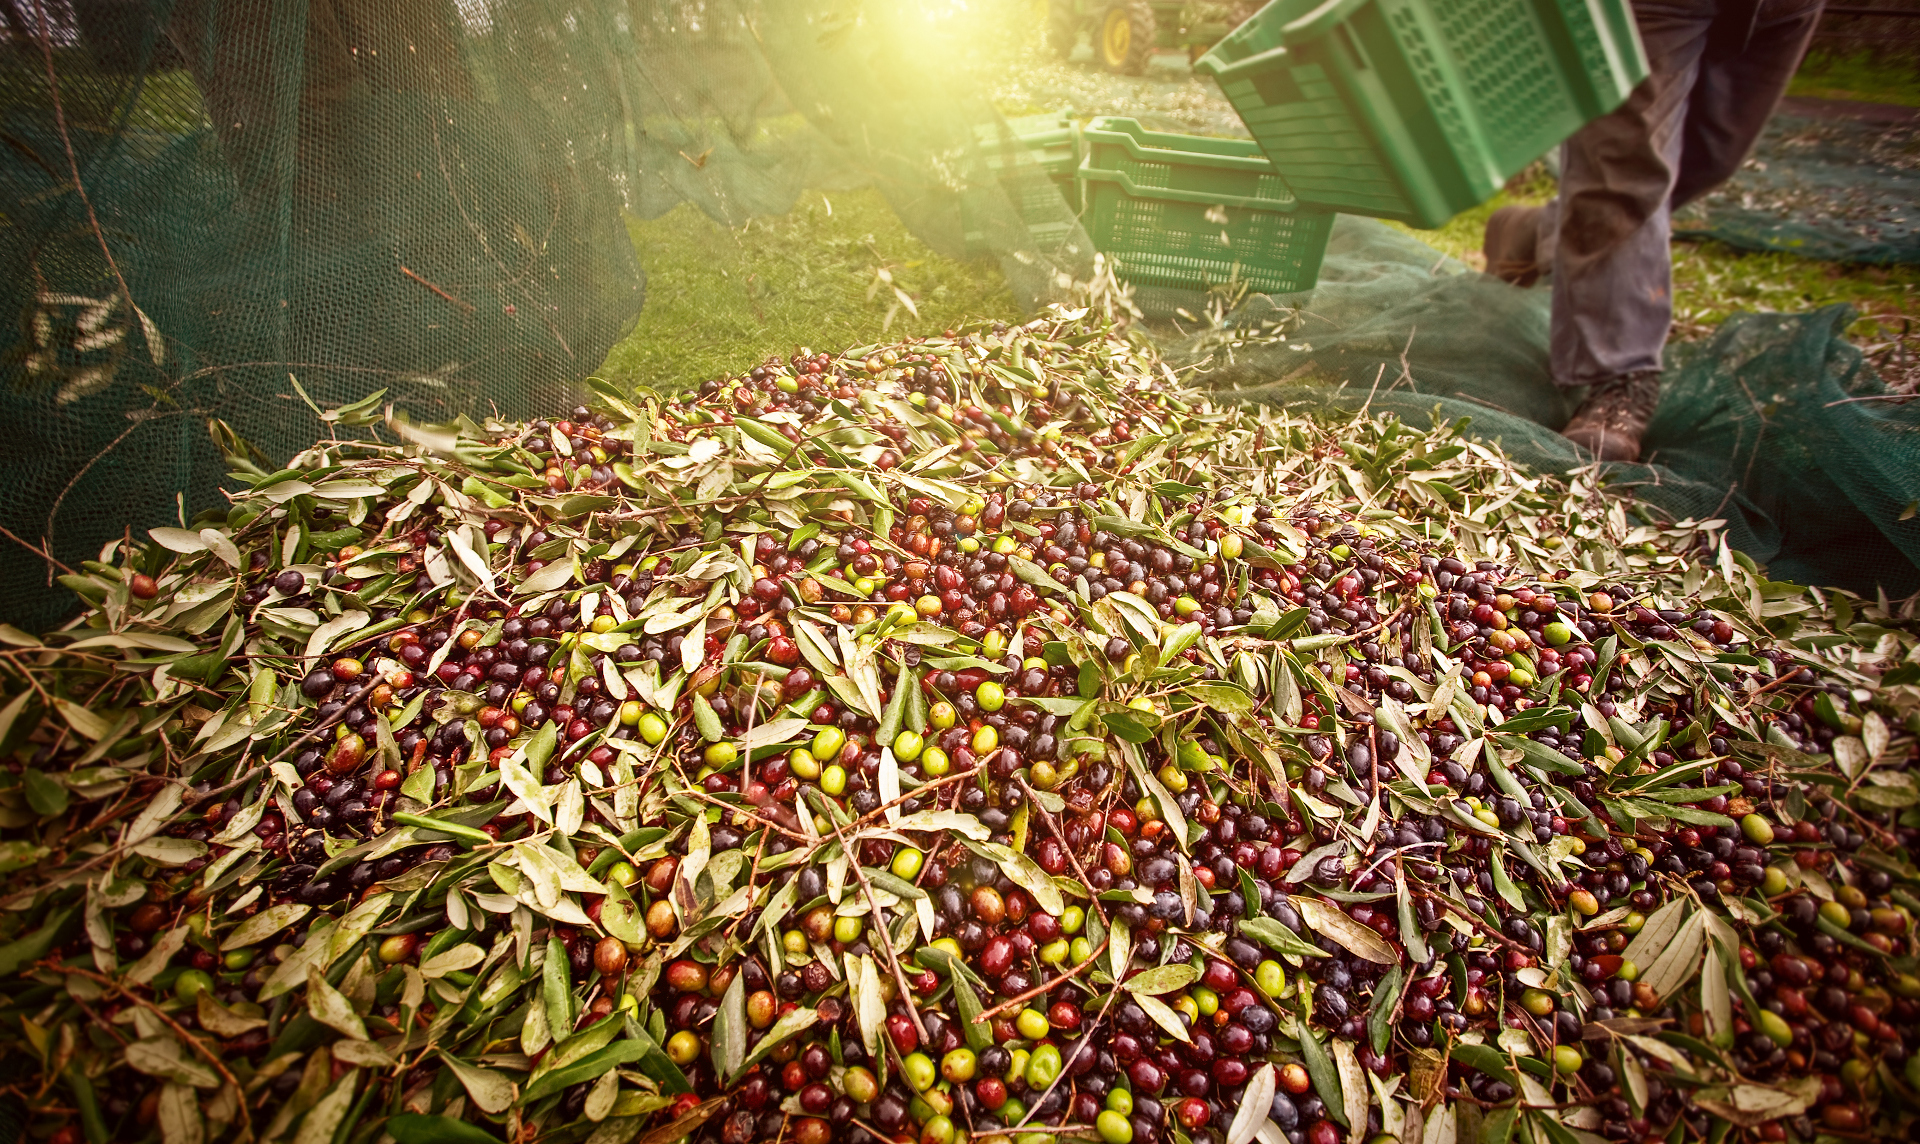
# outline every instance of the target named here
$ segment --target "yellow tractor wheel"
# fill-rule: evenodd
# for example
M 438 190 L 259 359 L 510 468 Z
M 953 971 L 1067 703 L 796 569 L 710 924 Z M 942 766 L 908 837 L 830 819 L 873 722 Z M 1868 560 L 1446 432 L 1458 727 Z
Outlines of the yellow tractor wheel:
M 1144 0 L 1129 0 L 1109 7 L 1101 18 L 1096 39 L 1096 54 L 1101 65 L 1109 71 L 1121 74 L 1138 75 L 1145 71 L 1157 38 L 1157 24 L 1151 6 Z

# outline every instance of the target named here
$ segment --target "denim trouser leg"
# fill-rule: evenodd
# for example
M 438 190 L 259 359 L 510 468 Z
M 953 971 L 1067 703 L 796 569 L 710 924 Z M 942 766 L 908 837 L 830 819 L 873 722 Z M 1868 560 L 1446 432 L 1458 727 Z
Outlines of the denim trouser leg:
M 1551 363 L 1557 385 L 1584 386 L 1629 372 L 1658 369 L 1672 316 L 1670 212 L 1728 180 L 1744 160 L 1796 69 L 1817 22 L 1821 0 L 1636 0 L 1633 7 L 1652 71 L 1622 107 L 1584 127 L 1564 144 L 1559 194 L 1543 222 L 1542 257 L 1552 265 Z

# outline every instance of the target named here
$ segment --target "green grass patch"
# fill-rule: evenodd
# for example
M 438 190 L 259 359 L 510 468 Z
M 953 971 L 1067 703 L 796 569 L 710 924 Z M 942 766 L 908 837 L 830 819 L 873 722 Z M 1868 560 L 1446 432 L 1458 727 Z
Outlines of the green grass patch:
M 1920 64 L 1911 59 L 1875 58 L 1870 52 L 1852 53 L 1816 52 L 1809 54 L 1789 87 L 1789 95 L 1920 106 Z
M 908 335 L 936 333 L 969 318 L 1022 317 L 999 268 L 992 260 L 964 261 L 939 256 L 909 232 L 877 190 L 865 189 L 828 193 L 807 192 L 786 216 L 753 220 L 736 230 L 714 222 L 688 202 L 651 221 L 629 218 L 628 228 L 647 278 L 645 303 L 633 331 L 611 350 L 600 373 L 611 380 L 672 390 L 759 364 L 769 353 L 791 354 L 801 347 L 835 350 Z M 917 316 L 898 299 L 896 286 L 912 299 Z

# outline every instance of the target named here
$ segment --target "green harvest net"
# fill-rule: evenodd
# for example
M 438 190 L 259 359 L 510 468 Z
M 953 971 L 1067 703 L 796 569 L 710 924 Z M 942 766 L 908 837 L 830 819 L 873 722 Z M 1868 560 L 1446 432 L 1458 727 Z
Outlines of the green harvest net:
M 31 544 L 70 566 L 123 535 L 218 507 L 228 451 L 244 440 L 269 471 L 313 440 L 320 427 L 308 405 L 344 405 L 376 391 L 413 420 L 522 416 L 564 408 L 641 308 L 645 285 L 622 216 L 656 216 L 687 200 L 726 224 L 788 210 L 802 189 L 874 185 L 915 233 L 942 255 L 996 257 L 1020 303 L 1036 306 L 1094 271 L 1088 238 L 976 86 L 959 80 L 926 36 L 929 17 L 968 9 L 983 26 L 1008 23 L 1028 5 L 780 0 L 7 0 L 0 4 L 0 283 L 11 318 L 0 335 L 1 525 L 19 539 L 0 542 L 0 620 L 43 629 L 75 606 Z M 1903 592 L 1919 587 L 1917 523 L 1902 518 L 1920 494 L 1913 408 L 1871 399 L 1875 385 L 1839 337 L 1842 314 L 1740 318 L 1678 362 L 1646 466 L 1621 471 L 1675 514 L 1732 519 L 1735 541 L 1782 577 Z M 1375 408 L 1466 415 L 1525 459 L 1556 469 L 1576 460 L 1552 432 L 1569 410 L 1545 379 L 1545 293 L 1517 291 L 1438 262 L 1434 251 L 1378 225 L 1343 219 L 1296 343 L 1246 349 L 1218 377 L 1270 397 L 1351 408 L 1380 377 Z M 1337 393 L 1303 383 L 1306 364 L 1349 382 Z
M 1671 346 L 1661 404 L 1645 445 L 1647 464 L 1610 466 L 1608 477 L 1678 518 L 1727 519 L 1730 543 L 1767 565 L 1771 577 L 1898 596 L 1920 590 L 1920 403 L 1890 397 L 1843 335 L 1853 313 L 1834 305 L 1808 314 L 1737 314 L 1704 342 Z M 1206 364 L 1211 382 L 1242 390 L 1247 399 L 1343 411 L 1369 405 L 1425 426 L 1431 416 L 1472 418 L 1475 431 L 1539 470 L 1566 471 L 1582 463 L 1572 446 L 1552 430 L 1566 422 L 1574 406 L 1548 379 L 1548 289 L 1518 289 L 1467 268 L 1385 224 L 1343 216 L 1336 223 L 1317 289 L 1307 296 L 1250 299 L 1230 319 L 1242 332 L 1270 319 L 1300 322 L 1285 342 L 1233 346 L 1234 329 L 1199 334 L 1167 348 L 1178 362 Z
M 1871 264 L 1920 263 L 1920 117 L 1893 121 L 1802 116 L 1782 113 L 1773 117 L 1754 151 L 1733 181 L 1675 215 L 1675 233 L 1690 237 L 1711 237 L 1745 250 L 1786 252 L 1812 258 Z
M 376 390 L 415 421 L 561 410 L 642 308 L 644 282 L 622 216 L 656 216 L 687 200 L 723 223 L 787 211 L 801 189 L 874 185 L 920 238 L 942 254 L 997 256 L 1017 299 L 1031 306 L 1092 271 L 1092 250 L 1062 199 L 1051 213 L 1026 184 L 1047 182 L 984 98 L 946 79 L 927 42 L 929 6 L 817 0 L 8 0 L 0 6 L 0 289 L 4 296 L 0 525 L 71 566 L 132 528 L 171 523 L 217 504 L 226 461 L 207 427 L 218 418 L 275 469 L 321 429 L 298 389 L 320 406 L 347 404 Z M 74 606 L 35 552 L 12 540 L 0 547 L 0 618 L 37 629 Z

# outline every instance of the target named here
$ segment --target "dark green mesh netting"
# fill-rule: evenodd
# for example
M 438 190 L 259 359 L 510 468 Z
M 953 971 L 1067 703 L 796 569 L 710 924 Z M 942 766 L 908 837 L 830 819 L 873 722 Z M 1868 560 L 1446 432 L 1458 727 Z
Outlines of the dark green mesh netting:
M 998 256 L 1017 299 L 1032 305 L 1092 268 L 1092 251 L 1062 200 L 1053 219 L 1023 183 L 1044 180 L 981 95 L 944 78 L 917 5 L 783 0 L 0 0 L 0 283 L 4 304 L 0 525 L 70 565 L 119 536 L 217 504 L 225 463 L 207 428 L 215 417 L 279 465 L 320 429 L 289 377 L 320 405 L 345 404 L 378 388 L 416 420 L 561 409 L 642 308 L 644 280 L 621 215 L 656 216 L 687 200 L 726 224 L 787 211 L 801 189 L 875 185 L 920 238 L 942 254 Z M 74 604 L 33 551 L 11 540 L 0 547 L 0 617 L 31 627 L 47 626 Z
M 1881 265 L 1920 262 L 1920 118 L 1869 118 L 1813 117 L 1783 113 L 1775 116 L 1734 180 L 1676 214 L 1673 228 L 1684 237 L 1713 237 L 1743 250 L 1784 252 L 1812 258 Z
M 1890 396 L 1843 334 L 1853 315 L 1844 305 L 1805 314 L 1737 314 L 1705 341 L 1670 346 L 1661 403 L 1645 445 L 1645 465 L 1610 465 L 1607 478 L 1679 518 L 1727 519 L 1730 543 L 1766 564 L 1772 577 L 1900 597 L 1920 588 L 1920 402 Z M 1472 417 L 1474 431 L 1536 469 L 1564 473 L 1583 461 L 1555 431 L 1573 412 L 1573 403 L 1550 383 L 1547 352 L 1548 289 L 1518 289 L 1464 266 L 1385 224 L 1342 216 L 1335 226 L 1318 288 L 1309 295 L 1251 299 L 1231 317 L 1243 329 L 1269 319 L 1299 320 L 1299 329 L 1283 343 L 1228 348 L 1232 331 L 1200 333 L 1167 348 L 1176 361 L 1205 364 L 1207 380 L 1237 390 L 1248 400 L 1326 409 L 1391 411 L 1422 427 L 1433 417 Z

